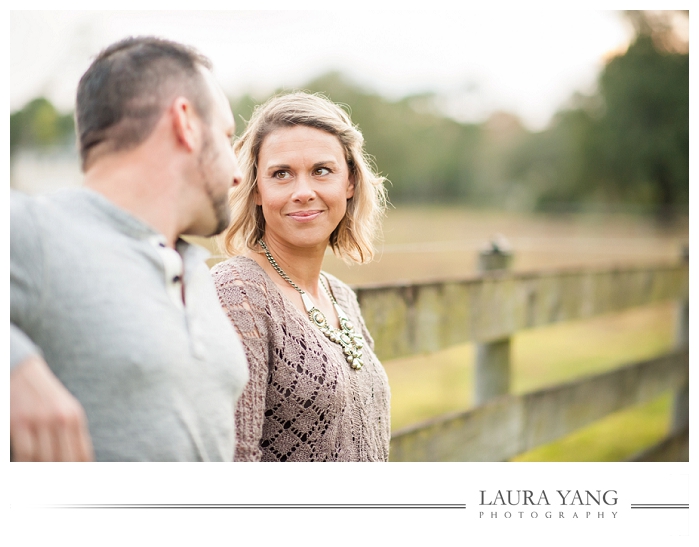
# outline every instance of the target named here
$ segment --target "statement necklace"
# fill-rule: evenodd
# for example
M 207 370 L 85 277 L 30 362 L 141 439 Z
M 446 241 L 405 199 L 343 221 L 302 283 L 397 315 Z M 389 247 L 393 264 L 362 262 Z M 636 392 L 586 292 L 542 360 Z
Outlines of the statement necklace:
M 293 287 L 300 294 L 309 318 L 313 324 L 317 326 L 324 335 L 333 342 L 341 346 L 348 362 L 353 369 L 360 370 L 363 365 L 362 357 L 363 337 L 354 332 L 354 327 L 345 313 L 340 307 L 332 294 L 321 278 L 320 282 L 333 304 L 338 316 L 341 328 L 337 329 L 330 326 L 324 314 L 316 308 L 306 293 L 292 281 L 289 277 L 281 268 L 271 254 L 263 240 L 258 240 L 268 260 L 277 273 Z

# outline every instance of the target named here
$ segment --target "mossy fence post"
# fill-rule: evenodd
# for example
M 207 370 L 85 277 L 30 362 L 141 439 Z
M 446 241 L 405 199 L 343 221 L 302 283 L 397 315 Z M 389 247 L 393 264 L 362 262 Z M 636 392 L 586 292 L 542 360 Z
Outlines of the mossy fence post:
M 475 391 L 474 398 L 475 404 L 480 405 L 492 398 L 509 393 L 511 372 L 510 355 L 511 337 L 507 337 L 485 343 L 476 344 Z M 478 268 L 481 273 L 503 271 L 509 269 L 513 257 L 506 240 L 492 240 L 488 247 L 479 253 Z

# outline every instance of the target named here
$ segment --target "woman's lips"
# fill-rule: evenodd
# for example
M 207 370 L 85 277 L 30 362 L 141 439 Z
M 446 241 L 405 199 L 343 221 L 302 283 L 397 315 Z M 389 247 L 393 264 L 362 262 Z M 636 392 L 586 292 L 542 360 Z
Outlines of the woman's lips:
M 318 217 L 323 212 L 320 210 L 309 210 L 307 211 L 300 211 L 289 213 L 286 215 L 297 221 L 302 222 L 306 222 L 311 221 Z

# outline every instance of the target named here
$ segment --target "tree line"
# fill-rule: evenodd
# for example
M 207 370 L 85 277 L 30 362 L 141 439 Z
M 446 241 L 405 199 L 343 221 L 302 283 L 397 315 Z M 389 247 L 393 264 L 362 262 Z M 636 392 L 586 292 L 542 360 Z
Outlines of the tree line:
M 302 89 L 323 94 L 346 107 L 365 136 L 367 150 L 374 159 L 377 169 L 389 179 L 389 198 L 394 203 L 459 203 L 502 208 L 573 211 L 596 206 L 654 211 L 664 220 L 689 209 L 689 57 L 687 44 L 677 37 L 664 19 L 653 19 L 642 12 L 631 12 L 627 15 L 636 27 L 636 37 L 625 52 L 610 59 L 600 74 L 596 93 L 588 96 L 578 95 L 572 98 L 569 106 L 560 110 L 544 131 L 528 131 L 515 115 L 499 111 L 482 123 L 461 123 L 440 113 L 435 95 L 423 94 L 392 101 L 355 85 L 338 72 L 328 73 L 307 83 Z M 75 142 L 72 114 L 61 114 L 42 96 L 10 115 L 11 158 L 22 148 L 41 148 Z M 256 105 L 267 99 L 247 95 L 230 100 L 240 134 Z

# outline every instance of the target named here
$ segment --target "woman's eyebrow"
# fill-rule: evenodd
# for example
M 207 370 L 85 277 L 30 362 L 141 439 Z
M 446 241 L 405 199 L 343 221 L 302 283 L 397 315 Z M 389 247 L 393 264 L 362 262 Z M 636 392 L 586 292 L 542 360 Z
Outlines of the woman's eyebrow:
M 323 160 L 315 163 L 314 165 L 313 163 L 313 168 L 315 168 L 327 165 L 334 165 L 332 166 L 338 165 L 336 161 L 332 159 L 326 159 L 328 160 Z

